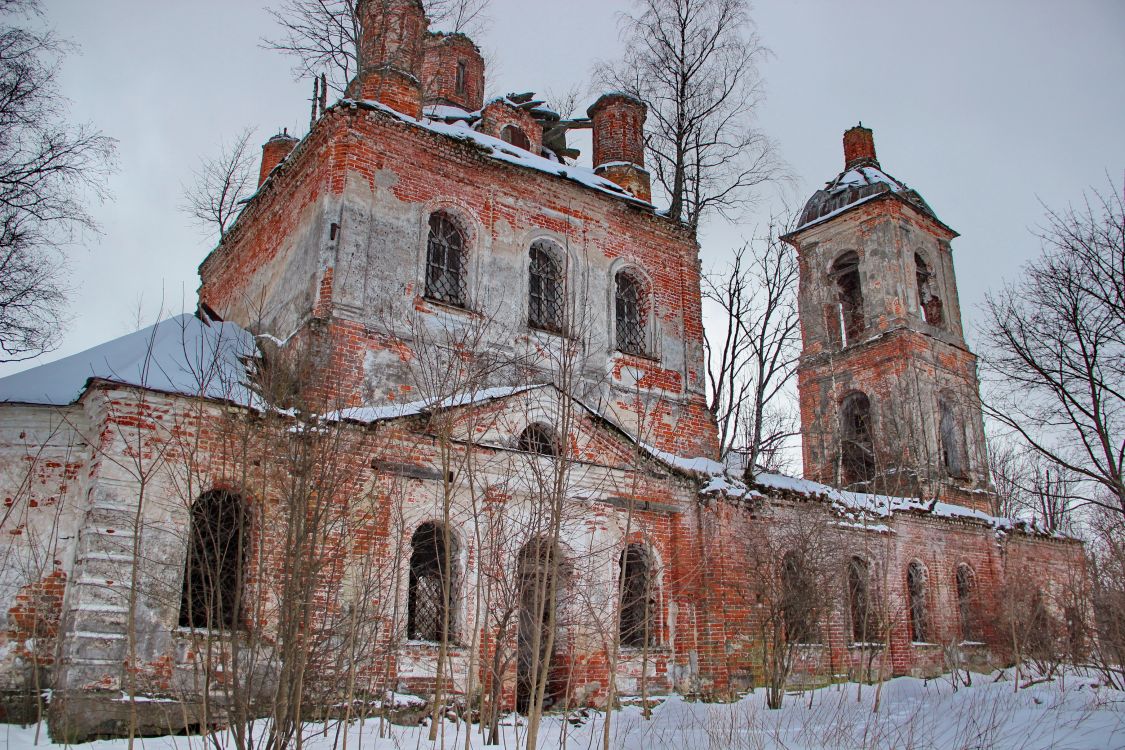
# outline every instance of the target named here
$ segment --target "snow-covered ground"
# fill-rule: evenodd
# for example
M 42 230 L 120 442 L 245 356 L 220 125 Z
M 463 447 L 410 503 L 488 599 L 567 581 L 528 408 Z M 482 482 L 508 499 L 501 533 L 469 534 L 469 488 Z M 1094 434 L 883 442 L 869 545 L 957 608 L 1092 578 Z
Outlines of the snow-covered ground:
M 650 719 L 643 718 L 639 708 L 629 707 L 611 713 L 611 747 L 626 750 L 719 748 L 808 750 L 866 748 L 904 750 L 934 748 L 1017 750 L 1074 749 L 1111 750 L 1125 748 L 1125 693 L 1101 687 L 1097 680 L 1072 674 L 1060 680 L 1035 684 L 1015 692 L 1011 680 L 974 674 L 974 686 L 955 689 L 947 678 L 927 681 L 902 677 L 883 684 L 879 712 L 873 711 L 875 687 L 844 684 L 787 696 L 784 707 L 776 712 L 766 709 L 762 689 L 731 704 L 689 702 L 674 695 L 655 708 Z M 436 744 L 427 740 L 428 728 L 385 725 L 370 720 L 351 724 L 345 736 L 334 726 L 308 725 L 307 750 L 396 750 L 410 748 L 464 748 L 467 731 L 472 749 L 485 748 L 477 727 L 447 720 Z M 605 715 L 587 710 L 567 716 L 547 716 L 541 730 L 539 748 L 601 748 Z M 215 747 L 202 737 L 173 736 L 137 740 L 137 747 L 147 750 L 205 750 Z M 21 750 L 34 746 L 35 727 L 0 726 L 3 748 Z M 502 748 L 524 747 L 525 729 L 516 716 L 505 724 Z M 89 750 L 126 750 L 126 740 L 91 742 Z M 222 732 L 210 738 L 226 749 L 234 746 Z M 42 731 L 39 746 L 49 746 Z

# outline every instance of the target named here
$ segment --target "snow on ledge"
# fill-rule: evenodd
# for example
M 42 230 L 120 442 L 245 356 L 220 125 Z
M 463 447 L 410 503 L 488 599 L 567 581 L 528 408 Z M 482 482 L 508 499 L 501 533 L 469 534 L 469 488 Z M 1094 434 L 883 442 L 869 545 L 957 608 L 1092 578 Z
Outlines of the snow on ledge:
M 597 175 L 589 168 L 561 163 L 534 154 L 497 138 L 472 130 L 462 121 L 450 123 L 427 119 L 419 120 L 399 112 L 377 101 L 367 100 L 341 99 L 336 106 L 359 107 L 380 111 L 403 122 L 446 137 L 472 144 L 493 159 L 564 178 L 584 186 L 640 206 L 651 208 L 652 204 L 634 196 L 615 183 Z
M 842 517 L 841 525 L 882 533 L 894 532 L 880 519 L 890 519 L 895 513 L 913 513 L 929 515 L 941 518 L 975 521 L 992 528 L 999 534 L 1017 531 L 1033 535 L 1068 538 L 1061 533 L 1049 531 L 1036 521 L 993 516 L 985 512 L 942 501 L 846 491 L 810 480 L 765 472 L 756 473 L 754 486 L 749 487 L 741 481 L 721 472 L 714 472 L 700 494 L 724 494 L 731 498 L 760 499 L 771 493 L 790 493 L 828 502 L 836 513 Z

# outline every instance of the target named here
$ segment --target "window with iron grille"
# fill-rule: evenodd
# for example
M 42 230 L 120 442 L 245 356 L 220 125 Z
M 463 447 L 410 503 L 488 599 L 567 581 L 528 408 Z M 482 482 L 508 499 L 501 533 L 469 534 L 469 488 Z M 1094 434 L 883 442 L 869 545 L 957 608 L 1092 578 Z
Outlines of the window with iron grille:
M 541 424 L 531 424 L 519 435 L 518 446 L 519 450 L 542 455 L 557 456 L 557 442 L 552 430 Z
M 622 646 L 640 647 L 653 643 L 653 621 L 654 599 L 652 595 L 651 565 L 648 552 L 641 544 L 631 544 L 623 551 L 621 561 L 622 577 L 619 630 L 620 642 Z
M 182 590 L 179 624 L 186 627 L 208 629 L 230 629 L 238 626 L 238 612 L 245 553 L 243 532 L 247 522 L 243 499 L 236 494 L 224 491 L 214 491 L 203 494 L 192 504 L 191 511 L 188 555 Z
M 463 234 L 454 221 L 448 216 L 442 213 L 431 214 L 429 222 L 425 287 L 425 296 L 438 301 L 459 306 L 465 306 L 465 242 Z
M 448 560 L 444 531 L 438 524 L 426 523 L 418 527 L 411 539 L 412 551 L 410 559 L 407 623 L 408 638 L 415 640 L 440 641 L 447 632 L 453 634 L 452 608 L 446 605 L 454 600 L 452 585 L 444 586 L 447 563 L 451 582 L 453 578 L 452 561 Z
M 646 353 L 645 306 L 645 296 L 641 282 L 624 271 L 616 273 L 615 287 L 616 348 L 623 352 L 642 355 Z
M 565 311 L 564 298 L 563 267 L 558 254 L 550 242 L 538 241 L 531 245 L 529 256 L 529 324 L 533 327 L 557 333 L 562 331 Z

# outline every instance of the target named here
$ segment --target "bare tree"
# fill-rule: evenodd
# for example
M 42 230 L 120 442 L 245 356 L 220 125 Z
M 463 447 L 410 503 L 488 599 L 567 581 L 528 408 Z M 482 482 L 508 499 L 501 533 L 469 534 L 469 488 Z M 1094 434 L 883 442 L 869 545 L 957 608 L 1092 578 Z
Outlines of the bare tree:
M 85 202 L 106 197 L 105 180 L 113 166 L 115 142 L 88 125 L 71 122 L 66 101 L 60 96 L 56 79 L 61 60 L 73 47 L 48 31 L 39 31 L 8 18 L 0 26 L 0 362 L 31 358 L 54 348 L 63 323 L 66 295 L 63 247 L 74 242 L 76 232 L 98 230 Z M 28 21 L 41 11 L 36 0 L 9 0 L 0 5 L 0 15 L 17 15 Z
M 709 385 L 709 408 L 718 423 L 721 454 L 725 456 L 731 449 L 746 452 L 746 474 L 749 479 L 760 464 L 775 469 L 786 440 L 796 433 L 791 415 L 784 405 L 785 391 L 794 374 L 799 352 L 799 332 L 796 296 L 798 269 L 792 250 L 778 239 L 773 224 L 767 237 L 758 241 L 761 250 L 755 251 L 751 242 L 738 249 L 727 268 L 703 277 L 703 297 L 706 304 L 717 306 L 721 316 L 705 337 Z
M 995 388 L 986 408 L 989 414 L 1015 431 L 1032 450 L 1076 475 L 1081 484 L 1100 486 L 1106 492 L 1086 491 L 1087 501 L 1125 515 L 1125 199 L 1115 190 L 1105 193 L 1093 191 L 1081 206 L 1047 211 L 1047 223 L 1039 235 L 1045 252 L 1025 267 L 1022 278 L 988 299 L 984 334 L 987 345 L 986 364 Z
M 325 76 L 328 86 L 340 94 L 358 71 L 358 42 L 361 32 L 357 10 L 363 0 L 281 0 L 277 7 L 267 9 L 279 26 L 279 36 L 263 39 L 263 46 L 292 56 L 296 60 L 293 71 L 296 78 Z M 444 30 L 472 34 L 482 32 L 489 22 L 486 13 L 490 0 L 427 0 L 424 4 L 431 26 Z M 387 2 L 387 0 L 366 0 L 370 2 Z
M 214 157 L 202 157 L 194 175 L 193 184 L 184 187 L 184 203 L 181 209 L 206 230 L 217 234 L 217 239 L 221 242 L 230 226 L 241 211 L 244 199 L 250 195 L 255 185 L 255 155 L 250 144 L 254 130 L 247 127 L 241 130 L 231 142 L 221 145 L 219 154 Z
M 996 492 L 992 510 L 997 515 L 1006 517 L 1029 516 L 1050 531 L 1066 532 L 1072 530 L 1072 509 L 1084 501 L 1079 494 L 1080 482 L 1074 472 L 1039 454 L 1023 451 L 1020 444 L 1010 441 L 991 440 L 990 445 L 989 464 Z
M 636 13 L 623 15 L 624 58 L 617 63 L 603 63 L 595 73 L 601 83 L 641 98 L 649 107 L 646 147 L 654 177 L 669 199 L 668 215 L 695 228 L 711 212 L 732 216 L 752 202 L 755 188 L 775 178 L 780 171 L 772 142 L 751 124 L 754 113 L 763 96 L 757 65 L 767 52 L 752 29 L 746 0 L 636 0 Z

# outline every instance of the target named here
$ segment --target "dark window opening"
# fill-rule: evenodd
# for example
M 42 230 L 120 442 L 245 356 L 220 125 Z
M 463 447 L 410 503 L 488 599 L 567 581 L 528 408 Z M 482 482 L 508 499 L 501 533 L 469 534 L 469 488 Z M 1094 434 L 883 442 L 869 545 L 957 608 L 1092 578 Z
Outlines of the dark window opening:
M 554 654 L 558 645 L 556 635 L 558 629 L 556 604 L 562 559 L 556 547 L 543 539 L 535 539 L 522 548 L 518 556 L 520 602 L 517 647 L 516 710 L 521 713 L 527 713 L 531 705 L 533 692 L 543 680 L 549 681 Z M 544 693 L 544 707 L 553 702 L 549 683 Z
M 964 445 L 962 427 L 948 403 L 941 401 L 939 405 L 939 426 L 941 455 L 944 468 L 950 476 L 961 477 L 965 476 L 965 468 Z
M 526 427 L 520 435 L 518 441 L 518 450 L 553 457 L 558 455 L 558 442 L 552 430 L 544 425 L 532 424 Z
M 975 588 L 975 577 L 968 565 L 960 564 L 956 571 L 956 590 L 961 628 L 962 640 L 967 641 L 979 640 L 980 636 L 976 615 Z
M 940 299 L 935 292 L 935 276 L 923 259 L 919 254 L 915 254 L 917 292 L 920 315 L 926 322 L 936 326 L 943 325 L 943 307 Z
M 456 70 L 455 89 L 457 95 L 464 95 L 466 87 L 466 79 L 467 65 L 465 61 L 458 61 Z
M 845 398 L 840 413 L 841 447 L 841 476 L 844 486 L 869 482 L 875 477 L 875 457 L 873 445 L 869 398 L 861 392 Z
M 641 544 L 631 544 L 626 547 L 622 554 L 620 563 L 622 576 L 619 629 L 620 645 L 628 647 L 642 647 L 653 643 L 653 613 L 655 608 L 650 561 L 648 552 Z
M 790 643 L 818 643 L 820 639 L 817 623 L 818 617 L 818 595 L 816 583 L 810 573 L 794 551 L 788 551 L 782 559 L 781 572 L 781 596 L 780 609 L 785 631 L 785 642 Z
M 854 556 L 848 563 L 848 597 L 853 641 L 857 643 L 867 643 L 879 638 L 878 628 L 871 605 L 870 578 L 868 562 Z
M 451 218 L 441 213 L 431 214 L 429 225 L 425 287 L 425 296 L 438 301 L 459 306 L 465 306 L 465 243 L 463 234 Z
M 913 562 L 908 566 L 907 575 L 907 587 L 909 606 L 911 635 L 911 639 L 916 642 L 925 642 L 928 636 L 925 576 L 925 571 L 919 563 Z
M 186 627 L 208 629 L 232 629 L 238 627 L 242 584 L 245 561 L 244 532 L 247 524 L 246 509 L 241 496 L 225 491 L 213 491 L 200 496 L 191 506 L 189 547 L 181 598 L 179 625 Z
M 637 279 L 622 270 L 615 275 L 615 301 L 616 345 L 618 350 L 628 353 L 642 355 L 646 352 L 645 309 L 645 297 L 641 285 Z
M 529 324 L 533 327 L 557 333 L 562 331 L 565 311 L 564 299 L 563 266 L 549 242 L 537 241 L 530 247 L 529 272 Z
M 448 634 L 451 640 L 454 631 L 452 605 L 454 595 L 452 582 L 454 574 L 446 543 L 444 527 L 434 523 L 424 523 L 417 528 L 411 539 L 412 549 L 409 568 L 407 627 L 408 639 L 440 642 Z
M 530 150 L 531 146 L 531 142 L 523 130 L 514 125 L 507 125 L 502 128 L 500 135 L 501 140 L 512 145 L 525 150 Z
M 855 252 L 847 252 L 833 264 L 832 273 L 836 287 L 839 321 L 839 325 L 842 335 L 841 345 L 847 346 L 860 336 L 864 328 L 864 305 L 859 268 L 859 258 Z

